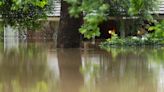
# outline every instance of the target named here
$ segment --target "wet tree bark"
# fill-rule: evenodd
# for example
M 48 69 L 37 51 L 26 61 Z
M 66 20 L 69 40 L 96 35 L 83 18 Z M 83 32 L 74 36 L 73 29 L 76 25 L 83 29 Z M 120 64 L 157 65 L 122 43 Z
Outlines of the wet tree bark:
M 57 47 L 60 48 L 76 48 L 80 47 L 80 34 L 78 30 L 80 28 L 82 20 L 82 17 L 78 18 L 69 17 L 71 16 L 69 15 L 68 10 L 69 4 L 67 3 L 63 0 L 61 0 L 61 11 L 60 18 L 59 29 L 57 37 Z

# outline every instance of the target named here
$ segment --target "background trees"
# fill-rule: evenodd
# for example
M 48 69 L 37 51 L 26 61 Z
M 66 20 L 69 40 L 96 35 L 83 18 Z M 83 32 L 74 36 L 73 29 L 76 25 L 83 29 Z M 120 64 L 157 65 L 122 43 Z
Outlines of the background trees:
M 48 7 L 48 0 L 31 0 L 33 1 L 29 0 L 1 0 L 0 3 L 0 14 L 2 17 L 4 23 L 7 24 L 8 24 L 12 26 L 16 26 L 14 25 L 18 26 L 19 25 L 21 27 L 26 27 L 31 28 L 35 26 L 39 23 L 38 20 L 38 19 L 42 18 L 46 18 L 46 14 Z
M 158 3 L 159 0 L 148 0 L 150 1 L 144 0 L 61 0 L 61 15 L 60 26 L 58 34 L 58 47 L 76 47 L 80 46 L 80 34 L 78 33 L 78 29 L 84 36 L 85 37 L 89 39 L 94 37 L 96 36 L 100 36 L 100 31 L 99 24 L 104 21 L 108 21 L 109 17 L 116 17 L 117 21 L 118 19 L 120 23 L 120 29 L 124 29 L 124 20 L 128 17 L 132 18 L 133 19 L 135 17 L 137 21 L 134 22 L 137 22 L 135 26 L 142 24 L 144 20 L 152 21 L 153 17 L 151 16 L 152 12 L 152 11 L 156 10 Z M 38 19 L 42 18 L 46 18 L 46 14 L 49 9 L 48 7 L 50 4 L 49 5 L 49 0 L 18 0 L 4 0 L 0 1 L 0 14 L 1 14 L 5 24 L 20 26 L 31 28 L 39 23 Z M 123 30 L 119 31 L 123 33 Z M 83 23 L 82 25 L 80 24 Z
M 138 25 L 134 25 L 137 26 L 143 23 L 144 20 L 152 21 L 153 19 L 152 15 L 153 11 L 157 11 L 159 0 L 149 0 L 151 1 L 143 0 L 82 0 L 80 3 L 80 0 L 64 0 L 67 1 L 70 5 L 71 3 L 71 7 L 69 9 L 69 13 L 73 16 L 77 18 L 79 13 L 83 12 L 84 17 L 83 18 L 84 22 L 80 29 L 79 28 L 80 33 L 84 34 L 84 37 L 89 38 L 96 37 L 94 36 L 99 36 L 100 34 L 98 25 L 105 20 L 106 20 L 110 17 L 116 17 L 117 21 L 119 18 L 120 22 L 120 27 L 123 23 L 123 20 L 127 18 L 128 17 L 131 19 L 135 18 Z M 137 32 L 137 29 L 136 30 Z

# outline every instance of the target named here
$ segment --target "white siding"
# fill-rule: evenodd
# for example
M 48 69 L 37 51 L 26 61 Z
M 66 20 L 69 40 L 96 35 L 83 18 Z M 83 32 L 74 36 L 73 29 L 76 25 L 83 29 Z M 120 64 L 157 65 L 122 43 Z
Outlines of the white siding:
M 161 2 L 160 3 L 159 14 L 164 14 L 164 0 L 160 0 Z
M 56 0 L 54 0 L 53 3 L 52 9 L 53 9 L 51 14 L 48 14 L 48 16 L 60 16 L 60 12 L 61 6 L 60 1 Z

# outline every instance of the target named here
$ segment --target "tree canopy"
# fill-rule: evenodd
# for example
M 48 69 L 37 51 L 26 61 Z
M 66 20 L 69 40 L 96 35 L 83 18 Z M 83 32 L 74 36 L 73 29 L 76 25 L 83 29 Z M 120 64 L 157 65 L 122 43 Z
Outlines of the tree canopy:
M 8 24 L 14 26 L 12 25 L 16 26 L 15 25 L 23 26 L 31 28 L 32 27 L 36 24 L 38 24 L 37 20 L 41 18 L 46 18 L 46 12 L 48 8 L 48 0 L 1 0 L 0 3 L 0 14 L 5 24 Z

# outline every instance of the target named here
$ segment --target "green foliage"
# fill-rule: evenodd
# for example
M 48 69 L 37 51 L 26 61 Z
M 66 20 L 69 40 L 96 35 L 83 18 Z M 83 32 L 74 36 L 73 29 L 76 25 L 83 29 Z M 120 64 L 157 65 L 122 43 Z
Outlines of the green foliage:
M 2 16 L 2 18 L 5 24 L 10 24 L 8 25 L 15 26 L 26 27 L 31 28 L 36 27 L 40 24 L 39 23 L 38 19 L 45 18 L 46 18 L 46 14 L 48 5 L 48 0 L 2 0 L 0 3 L 0 13 Z
M 106 13 L 109 7 L 108 3 L 107 5 L 103 0 L 81 0 L 83 1 L 77 0 L 64 0 L 67 1 L 70 5 L 71 3 L 71 7 L 69 9 L 69 14 L 70 12 L 71 16 L 76 17 L 80 17 L 78 16 L 82 13 L 84 14 L 83 21 L 84 19 L 84 23 L 80 29 L 79 28 L 80 33 L 84 34 L 84 38 L 85 37 L 89 39 L 96 36 L 100 36 L 100 34 L 99 30 L 100 30 L 98 26 L 101 22 L 107 19 L 107 17 Z
M 135 14 L 133 15 L 139 14 L 139 13 L 144 5 L 144 4 L 143 0 L 130 0 L 131 6 L 129 10 L 130 13 Z
M 104 18 L 103 15 L 95 14 L 91 15 L 93 14 L 89 14 L 84 17 L 84 22 L 85 22 L 79 30 L 80 32 L 81 33 L 85 35 L 83 36 L 89 39 L 96 36 L 100 36 L 100 31 L 98 30 L 100 30 L 98 26 L 100 22 L 103 22 L 101 21 L 105 20 L 105 16 Z
M 153 31 L 154 30 L 153 34 L 152 32 L 152 37 L 155 38 L 161 39 L 164 38 L 164 20 L 162 20 L 162 21 L 155 24 L 155 26 L 151 26 L 149 27 L 149 31 Z
M 107 4 L 108 3 L 110 6 L 110 8 L 108 10 L 108 15 L 111 16 L 120 16 L 118 17 L 124 16 L 128 16 L 128 10 L 130 5 L 130 1 L 128 0 L 105 0 Z
M 150 31 L 150 33 L 148 33 L 145 35 L 141 37 L 131 37 L 123 38 L 119 38 L 116 34 L 112 33 L 112 37 L 108 39 L 107 40 L 107 41 L 102 43 L 101 46 L 107 48 L 105 47 L 116 46 L 144 46 L 146 45 L 157 46 L 161 45 L 159 46 L 164 46 L 164 20 L 160 21 L 162 22 L 153 22 L 156 24 L 153 26 L 148 27 L 148 31 Z
M 153 20 L 153 18 L 151 14 L 151 12 L 156 11 L 158 10 L 159 0 L 148 0 L 150 1 L 144 0 L 130 0 L 130 6 L 128 11 L 131 16 L 140 16 L 138 17 L 150 20 Z
M 106 0 L 106 1 L 110 6 L 109 10 L 108 12 L 110 16 L 136 16 L 140 18 L 148 19 L 152 19 L 151 12 L 158 10 L 159 6 L 158 8 L 159 2 L 161 0 L 149 0 L 149 2 L 146 0 Z
M 153 20 L 151 13 L 152 12 L 158 9 L 157 5 L 158 7 L 159 0 L 148 0 L 150 1 L 144 0 L 81 0 L 64 0 L 66 1 L 72 6 L 70 7 L 69 8 L 69 12 L 71 16 L 75 17 L 79 17 L 79 15 L 83 14 L 84 16 L 83 15 L 84 22 L 81 28 L 79 29 L 80 33 L 84 34 L 84 38 L 85 37 L 89 39 L 96 36 L 100 36 L 99 28 L 98 25 L 105 20 L 106 20 L 111 16 L 117 16 L 121 17 L 126 16 L 124 17 L 131 16 L 136 16 L 139 23 L 137 24 L 139 24 L 144 20 Z
M 147 38 L 146 36 L 141 38 L 139 37 L 134 37 L 120 38 L 116 35 L 115 36 L 111 36 L 113 37 L 106 40 L 106 41 L 101 43 L 100 46 L 100 47 L 105 48 L 113 47 L 117 47 L 124 46 L 122 47 L 126 46 L 124 47 L 135 46 L 163 46 L 164 45 L 164 41 L 162 39 L 154 38 L 150 35 L 148 34 Z

